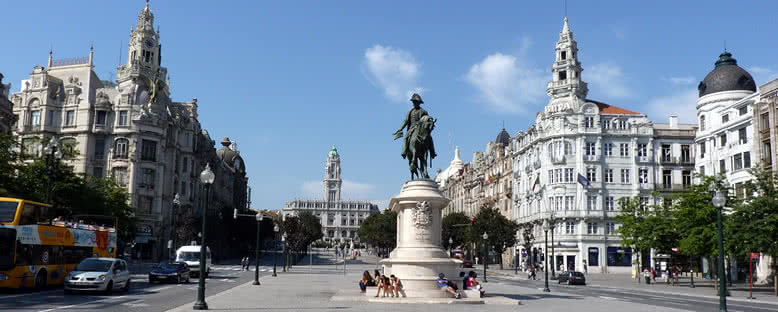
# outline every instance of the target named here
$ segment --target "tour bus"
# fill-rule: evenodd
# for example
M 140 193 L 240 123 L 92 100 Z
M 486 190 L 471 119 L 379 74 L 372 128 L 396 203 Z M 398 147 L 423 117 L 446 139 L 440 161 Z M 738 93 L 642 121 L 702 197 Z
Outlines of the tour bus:
M 91 257 L 116 257 L 117 234 L 115 228 L 81 222 L 67 222 L 54 217 L 54 209 L 51 205 L 21 199 L 0 197 L 0 288 L 15 288 L 28 287 L 41 288 L 46 286 L 63 284 L 65 276 L 83 259 Z

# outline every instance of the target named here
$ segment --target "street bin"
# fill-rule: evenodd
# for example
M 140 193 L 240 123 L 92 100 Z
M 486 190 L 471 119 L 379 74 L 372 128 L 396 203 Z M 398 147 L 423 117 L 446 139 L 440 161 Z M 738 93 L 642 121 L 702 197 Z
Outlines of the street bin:
M 651 284 L 651 276 L 647 274 L 645 276 L 645 280 L 646 284 Z

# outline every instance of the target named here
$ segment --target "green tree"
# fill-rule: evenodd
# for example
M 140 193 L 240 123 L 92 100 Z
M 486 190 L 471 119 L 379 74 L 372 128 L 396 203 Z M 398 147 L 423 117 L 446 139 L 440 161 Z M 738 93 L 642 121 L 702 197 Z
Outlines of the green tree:
M 678 195 L 673 199 L 672 216 L 679 234 L 679 250 L 685 254 L 696 256 L 709 256 L 713 261 L 709 261 L 711 272 L 718 272 L 712 266 L 718 252 L 717 219 L 717 208 L 712 205 L 711 185 L 716 185 L 716 178 L 709 176 L 701 176 L 701 183 L 690 185 L 688 191 Z M 737 203 L 731 196 L 727 201 L 729 206 Z M 726 213 L 722 217 L 726 223 Z M 729 235 L 725 234 L 725 242 Z M 729 190 L 723 189 L 728 194 Z
M 617 230 L 621 238 L 624 245 L 630 246 L 640 253 L 653 249 L 658 253 L 670 254 L 673 248 L 678 246 L 678 233 L 675 228 L 675 223 L 672 218 L 672 211 L 669 206 L 661 205 L 646 206 L 640 202 L 640 197 L 635 197 L 631 199 L 627 198 L 621 198 L 618 203 L 620 212 L 615 219 L 621 225 Z M 638 259 L 639 267 L 646 264 L 640 264 Z
M 773 256 L 773 275 L 778 271 L 778 264 L 776 264 L 778 257 L 778 176 L 770 170 L 762 168 L 751 169 L 751 173 L 755 178 L 745 184 L 745 194 L 749 197 L 744 201 L 738 202 L 732 205 L 733 210 L 727 221 L 728 235 L 726 240 L 728 249 L 735 255 L 741 256 L 751 252 L 759 252 Z M 775 294 L 778 295 L 778 278 L 774 278 L 775 284 Z
M 463 246 L 467 241 L 467 233 L 470 229 L 471 219 L 461 212 L 457 212 L 446 215 L 442 220 L 442 234 L 441 238 L 443 247 L 447 249 L 451 249 L 455 246 Z M 453 246 L 449 246 L 449 239 L 451 238 L 453 242 Z
M 481 237 L 484 233 L 488 233 L 487 245 L 487 249 L 493 249 L 499 256 L 501 270 L 503 267 L 502 255 L 506 248 L 516 245 L 516 234 L 519 227 L 517 223 L 508 219 L 489 203 L 484 203 L 475 218 L 475 222 L 473 223 L 471 236 L 474 240 L 472 241 L 483 244 L 483 240 Z
M 378 248 L 388 250 L 396 247 L 396 243 L 397 213 L 386 208 L 383 213 L 370 215 L 363 222 L 358 231 L 358 234 L 362 242 L 366 243 Z

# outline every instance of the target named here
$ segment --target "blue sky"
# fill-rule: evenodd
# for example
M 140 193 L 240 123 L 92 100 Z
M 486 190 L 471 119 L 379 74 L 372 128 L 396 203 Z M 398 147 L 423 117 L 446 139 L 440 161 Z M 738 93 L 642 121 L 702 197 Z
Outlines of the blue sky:
M 167 1 L 151 0 L 151 7 L 161 31 L 164 65 L 169 69 L 173 99 L 183 101 L 197 96 L 201 122 L 217 142 L 225 135 L 236 141 L 249 169 L 253 208 L 278 209 L 289 199 L 322 198 L 320 183 L 328 150 L 335 143 L 342 157 L 345 199 L 377 200 L 384 206 L 408 178 L 407 162 L 400 157 L 401 142 L 391 140 L 409 107 L 409 92 L 419 90 L 425 101 L 424 106 L 438 121 L 434 136 L 439 156 L 433 166 L 446 167 L 457 144 L 466 162 L 496 136 L 503 124 L 511 134 L 527 128 L 546 102 L 545 87 L 565 13 L 563 1 Z M 693 123 L 697 84 L 713 67 L 726 42 L 727 50 L 753 75 L 758 85 L 778 76 L 778 43 L 774 38 L 776 1 L 570 1 L 567 12 L 583 68 L 582 78 L 589 83 L 589 98 L 648 114 L 653 121 L 665 122 L 670 112 L 681 113 L 681 119 Z M 102 79 L 114 79 L 120 55 L 125 62 L 130 27 L 134 25 L 145 1 L 93 1 L 14 1 L 3 4 L 4 49 L 0 49 L 0 70 L 16 91 L 35 65 L 45 65 L 51 45 L 56 59 L 88 55 L 90 42 L 95 45 L 95 70 Z

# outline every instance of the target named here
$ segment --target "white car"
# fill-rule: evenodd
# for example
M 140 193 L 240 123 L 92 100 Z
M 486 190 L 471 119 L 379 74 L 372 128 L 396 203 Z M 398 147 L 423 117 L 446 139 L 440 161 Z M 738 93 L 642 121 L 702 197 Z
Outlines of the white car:
M 190 270 L 190 276 L 199 276 L 200 254 L 201 246 L 181 246 L 176 253 L 176 262 L 182 262 L 186 263 Z M 211 263 L 211 255 L 210 250 L 208 246 L 206 246 L 206 260 L 205 265 L 206 271 L 204 276 L 207 278 L 209 276 Z
M 67 295 L 75 291 L 101 291 L 109 294 L 115 289 L 129 290 L 131 280 L 127 264 L 124 260 L 112 258 L 88 258 L 83 260 L 66 276 L 64 284 L 64 290 Z

